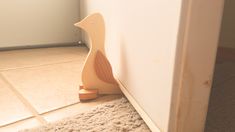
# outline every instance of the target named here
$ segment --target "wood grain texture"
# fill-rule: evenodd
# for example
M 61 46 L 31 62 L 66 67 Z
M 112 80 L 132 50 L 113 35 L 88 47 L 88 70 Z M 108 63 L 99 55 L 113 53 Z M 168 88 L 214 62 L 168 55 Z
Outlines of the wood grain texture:
M 108 74 L 107 73 L 110 73 L 110 69 L 109 72 L 105 71 L 102 66 L 97 66 L 102 68 L 99 72 L 99 76 L 98 76 L 94 66 L 95 64 L 95 60 L 97 51 L 99 51 L 104 56 L 106 56 L 105 51 L 104 45 L 105 31 L 105 26 L 104 19 L 100 13 L 95 13 L 88 16 L 81 21 L 75 24 L 74 25 L 81 28 L 85 31 L 86 31 L 91 40 L 90 49 L 90 50 L 86 59 L 84 65 L 82 72 L 82 82 L 85 90 L 86 89 L 98 89 L 99 93 L 102 94 L 118 94 L 122 93 L 118 85 L 115 84 L 113 80 L 115 78 L 107 79 L 108 76 L 103 76 Z M 106 72 L 101 77 L 101 71 Z M 98 60 L 98 64 L 101 64 Z
M 98 97 L 98 90 L 90 90 L 82 89 L 80 90 L 79 91 L 79 99 L 82 100 L 87 100 L 94 99 Z
M 117 85 L 117 83 L 113 75 L 112 68 L 107 58 L 98 50 L 96 54 L 95 61 L 94 65 L 96 73 L 99 78 L 100 79 L 105 82 L 115 84 Z
M 170 118 L 169 131 L 172 132 L 203 132 L 205 124 L 211 87 L 217 47 L 222 16 L 223 6 L 224 0 L 219 0 L 211 4 L 211 1 L 207 0 L 196 0 L 198 1 L 190 0 L 184 0 L 188 2 L 187 15 L 185 21 L 184 33 L 178 46 L 181 45 L 178 49 L 182 52 L 177 52 L 176 57 L 178 61 L 174 64 L 180 65 L 174 70 L 181 72 L 176 72 L 174 76 L 173 94 L 172 103 L 173 105 Z

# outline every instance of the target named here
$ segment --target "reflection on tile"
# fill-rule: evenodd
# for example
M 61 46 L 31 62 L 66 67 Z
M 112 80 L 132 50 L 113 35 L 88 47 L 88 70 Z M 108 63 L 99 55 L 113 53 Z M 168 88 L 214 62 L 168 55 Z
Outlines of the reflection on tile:
M 80 82 L 81 71 L 83 62 L 73 62 L 57 64 L 45 66 L 30 68 L 19 69 L 2 72 L 2 73 L 9 82 L 28 100 L 39 113 L 45 112 L 78 102 L 79 101 L 78 96 L 78 89 Z
M 36 127 L 41 125 L 40 122 L 39 123 L 36 119 L 32 118 L 30 119 L 25 120 L 12 124 L 11 124 L 7 126 L 0 128 L 0 132 L 15 132 L 25 129 Z
M 40 65 L 51 64 L 61 62 L 66 62 L 74 60 L 83 60 L 83 62 L 86 56 L 87 56 L 88 50 L 86 47 L 62 47 L 58 48 L 49 48 L 33 49 L 21 50 L 5 51 L 1 51 L 0 54 L 0 70 L 5 70 L 18 68 L 36 66 Z
M 102 97 L 101 97 L 95 100 L 89 101 L 91 102 L 86 102 L 80 103 L 58 110 L 44 114 L 43 116 L 46 120 L 46 121 L 50 122 L 54 122 L 64 118 L 73 116 L 86 111 L 90 109 L 95 108 L 93 107 L 109 101 L 116 99 L 121 98 L 121 95 L 107 95 Z
M 27 109 L 20 101 L 11 90 L 7 84 L 4 81 L 0 79 L 0 126 L 14 122 L 18 120 L 21 120 L 32 116 L 30 112 Z

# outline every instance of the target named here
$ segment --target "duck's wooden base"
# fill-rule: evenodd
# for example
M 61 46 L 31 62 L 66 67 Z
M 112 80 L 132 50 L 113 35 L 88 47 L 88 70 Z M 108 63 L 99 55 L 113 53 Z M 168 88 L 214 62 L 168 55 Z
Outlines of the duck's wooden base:
M 82 102 L 83 101 L 94 99 L 98 97 L 98 90 L 94 89 L 90 90 L 92 89 L 84 89 L 83 86 L 80 86 L 79 94 L 79 98 Z

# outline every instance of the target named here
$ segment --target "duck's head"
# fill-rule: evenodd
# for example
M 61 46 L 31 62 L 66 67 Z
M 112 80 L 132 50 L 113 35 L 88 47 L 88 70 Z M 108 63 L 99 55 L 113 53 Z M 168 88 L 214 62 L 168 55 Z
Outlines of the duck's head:
M 81 28 L 87 32 L 89 33 L 91 31 L 96 31 L 103 27 L 104 27 L 104 21 L 102 15 L 99 13 L 95 13 L 93 14 L 92 14 L 88 16 L 79 22 L 74 24 L 76 27 L 80 27 Z

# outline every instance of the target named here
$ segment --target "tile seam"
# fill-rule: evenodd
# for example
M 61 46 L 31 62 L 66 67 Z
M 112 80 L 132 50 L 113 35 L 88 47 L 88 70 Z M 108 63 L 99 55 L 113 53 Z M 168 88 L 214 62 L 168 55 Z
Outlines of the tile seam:
M 32 116 L 25 118 L 15 121 L 8 123 L 5 124 L 0 126 L 0 129 L 8 126 L 11 125 L 24 121 L 35 118 L 33 115 Z
M 52 113 L 57 111 L 71 107 L 77 105 L 81 104 L 81 102 L 78 102 L 74 103 L 64 106 L 54 109 L 50 110 L 45 112 L 39 113 L 39 115 L 44 116 L 44 115 Z
M 0 72 L 4 72 L 13 70 L 28 69 L 32 68 L 41 67 L 53 65 L 61 64 L 74 62 L 80 60 L 78 59 L 73 59 L 75 60 L 65 61 L 58 62 L 45 64 L 38 65 L 26 66 L 20 67 L 16 68 L 18 67 L 14 68 L 7 68 L 3 70 L 0 70 Z
M 4 74 L 3 76 L 1 72 L 0 75 L 0 79 L 2 79 L 9 87 L 9 88 L 21 102 L 31 113 L 40 123 L 45 124 L 47 123 L 45 119 L 41 116 L 40 115 L 37 111 L 24 96 L 20 94 L 21 93 L 16 90 L 18 89 L 14 89 L 16 88 L 7 80 L 8 79 L 4 77 Z

